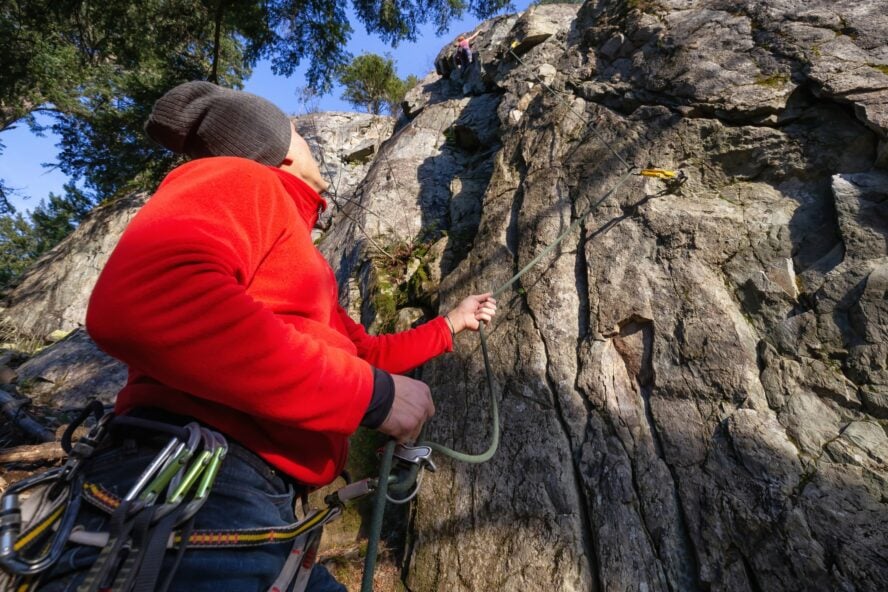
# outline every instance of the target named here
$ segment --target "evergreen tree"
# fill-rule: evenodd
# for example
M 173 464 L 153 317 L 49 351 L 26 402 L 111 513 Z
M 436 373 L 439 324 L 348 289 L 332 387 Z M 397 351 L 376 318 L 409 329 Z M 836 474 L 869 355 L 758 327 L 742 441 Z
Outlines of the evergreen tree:
M 31 226 L 21 213 L 0 216 L 0 288 L 4 289 L 10 286 L 36 258 L 39 254 L 36 237 Z
M 407 81 L 402 81 L 396 74 L 394 60 L 387 56 L 383 57 L 376 54 L 366 53 L 357 57 L 349 64 L 341 69 L 338 76 L 339 82 L 346 89 L 341 97 L 356 107 L 365 109 L 371 113 L 378 115 L 385 109 L 391 114 L 396 114 L 399 105 L 407 91 L 417 80 L 415 76 L 408 77 Z
M 86 0 L 7 0 L 0 5 L 0 107 L 0 133 L 22 119 L 36 128 L 32 115 L 43 110 L 57 118 L 53 128 L 62 138 L 61 169 L 88 189 L 97 202 L 129 189 L 149 189 L 175 161 L 146 140 L 140 128 L 155 99 L 175 84 L 200 78 L 236 88 L 259 59 L 269 59 L 276 74 L 291 75 L 303 60 L 308 60 L 307 83 L 320 92 L 328 92 L 336 75 L 351 59 L 344 48 L 353 30 L 347 16 L 348 0 L 107 0 L 99 3 Z M 367 30 L 395 46 L 402 40 L 415 40 L 419 26 L 432 21 L 442 32 L 451 20 L 467 11 L 486 19 L 509 4 L 508 0 L 433 0 L 419 3 L 382 0 L 352 0 L 352 9 Z
M 410 74 L 405 80 L 401 81 L 400 87 L 389 99 L 389 110 L 393 115 L 399 112 L 401 104 L 404 100 L 406 93 L 411 89 L 419 84 L 420 79 L 414 75 Z
M 94 204 L 86 193 L 69 183 L 64 186 L 65 192 L 62 196 L 50 193 L 47 200 L 42 200 L 30 215 L 30 225 L 35 238 L 35 256 L 39 256 L 53 247 L 73 231 L 92 209 Z
M 12 286 L 19 277 L 34 261 L 61 241 L 89 214 L 95 204 L 91 198 L 72 184 L 65 184 L 63 195 L 50 194 L 46 200 L 42 200 L 27 217 L 16 211 L 0 217 L 0 290 L 7 289 Z

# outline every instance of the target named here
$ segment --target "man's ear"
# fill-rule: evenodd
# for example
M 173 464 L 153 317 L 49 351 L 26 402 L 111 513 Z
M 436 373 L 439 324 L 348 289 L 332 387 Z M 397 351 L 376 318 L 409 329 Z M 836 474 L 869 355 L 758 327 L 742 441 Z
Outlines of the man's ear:
M 293 164 L 293 160 L 291 158 L 287 157 L 282 161 L 280 166 L 289 166 Z

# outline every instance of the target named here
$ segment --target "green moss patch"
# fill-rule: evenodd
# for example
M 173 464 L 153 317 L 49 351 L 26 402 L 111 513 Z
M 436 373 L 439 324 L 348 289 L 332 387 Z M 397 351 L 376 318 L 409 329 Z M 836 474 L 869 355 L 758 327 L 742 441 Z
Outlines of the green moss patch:
M 779 88 L 785 86 L 790 80 L 789 76 L 785 74 L 776 74 L 769 76 L 760 76 L 755 79 L 755 84 L 761 86 L 771 88 Z
M 375 281 L 372 299 L 377 318 L 375 329 L 378 334 L 393 331 L 399 309 L 406 307 L 430 308 L 436 287 L 430 285 L 429 249 L 438 237 L 435 233 L 418 238 L 415 242 L 398 241 L 388 244 L 385 249 L 389 256 L 379 255 L 371 259 Z

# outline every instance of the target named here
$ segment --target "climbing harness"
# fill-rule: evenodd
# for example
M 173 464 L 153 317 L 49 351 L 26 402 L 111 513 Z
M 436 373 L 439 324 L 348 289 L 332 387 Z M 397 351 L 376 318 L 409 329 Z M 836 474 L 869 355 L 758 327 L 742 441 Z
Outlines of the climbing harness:
M 474 51 L 471 48 L 460 45 L 457 49 L 454 55 L 454 64 L 457 69 L 468 68 L 473 62 Z
M 269 591 L 304 591 L 320 539 L 321 526 L 341 515 L 342 503 L 331 504 L 320 510 L 311 509 L 304 498 L 301 519 L 284 526 L 213 530 L 194 530 L 194 518 L 207 499 L 229 446 L 223 435 L 193 422 L 180 426 L 135 417 L 104 414 L 101 404 L 92 404 L 67 429 L 62 441 L 70 456 L 64 465 L 11 486 L 0 499 L 0 568 L 0 588 L 28 591 L 39 587 L 40 579 L 60 558 L 68 542 L 102 549 L 77 592 L 105 590 L 145 592 L 167 590 L 186 549 L 249 548 L 272 544 L 291 543 L 291 553 Z M 171 436 L 121 498 L 99 484 L 85 481 L 82 466 L 112 432 L 126 429 Z M 83 502 L 109 515 L 108 531 L 92 532 L 74 524 Z M 96 416 L 96 426 L 73 446 L 69 442 L 74 430 L 91 414 Z M 167 550 L 174 550 L 172 568 L 162 565 Z

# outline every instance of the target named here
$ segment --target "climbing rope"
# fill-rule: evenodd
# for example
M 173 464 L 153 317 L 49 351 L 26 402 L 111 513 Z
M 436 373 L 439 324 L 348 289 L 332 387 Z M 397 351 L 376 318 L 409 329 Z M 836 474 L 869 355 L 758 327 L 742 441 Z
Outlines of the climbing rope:
M 406 477 L 398 483 L 390 484 L 395 442 L 391 439 L 385 447 L 382 455 L 375 503 L 370 526 L 369 537 L 361 592 L 372 592 L 372 580 L 376 565 L 378 542 L 380 538 L 385 505 L 389 488 L 399 493 L 412 488 L 421 466 L 412 466 Z M 478 330 L 484 363 L 489 400 L 492 429 L 491 442 L 486 450 L 478 454 L 473 454 L 457 451 L 438 443 L 421 440 L 417 446 L 426 446 L 454 460 L 472 464 L 480 464 L 492 458 L 498 448 L 500 440 L 500 418 L 493 380 L 493 373 L 490 361 L 486 333 L 481 325 Z M 594 211 L 632 177 L 638 173 L 634 168 L 623 174 L 614 186 L 591 204 L 573 223 L 527 264 L 507 281 L 493 291 L 492 296 L 496 297 L 509 288 L 553 250 Z

